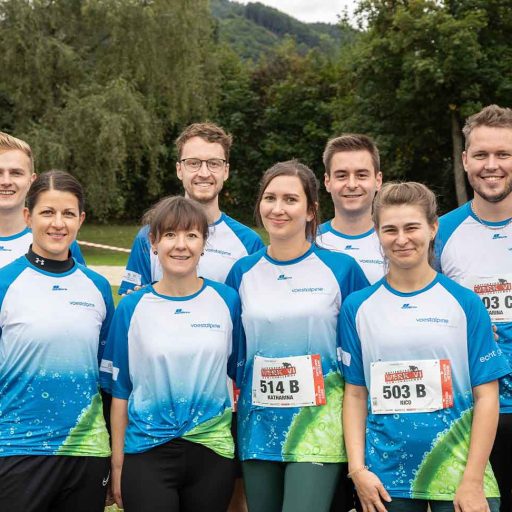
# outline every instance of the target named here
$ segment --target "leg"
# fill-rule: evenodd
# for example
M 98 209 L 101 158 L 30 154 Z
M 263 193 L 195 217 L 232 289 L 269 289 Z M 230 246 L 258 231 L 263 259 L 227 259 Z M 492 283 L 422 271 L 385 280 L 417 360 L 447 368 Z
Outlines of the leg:
M 236 466 L 235 477 L 235 484 L 233 494 L 227 512 L 247 512 L 247 504 L 244 490 L 243 481 L 242 467 L 238 452 L 237 437 L 237 413 L 233 410 L 232 418 L 231 431 L 235 444 L 235 462 Z
M 61 473 L 58 467 L 59 458 L 54 456 L 9 456 L 0 458 L 0 510 L 12 512 L 48 512 L 53 499 L 61 485 Z
M 73 457 L 57 456 L 61 461 L 61 469 L 64 479 L 62 487 L 52 504 L 51 510 L 54 512 L 66 512 L 71 509 L 74 512 L 103 512 L 104 508 L 110 473 L 110 457 Z
M 510 466 L 512 462 L 512 414 L 500 414 L 497 432 L 495 442 L 490 457 L 491 465 L 497 481 L 501 496 L 500 512 L 512 512 L 512 507 L 511 493 L 512 489 L 512 471 L 510 471 Z
M 455 509 L 452 501 L 430 501 L 430 506 L 431 512 L 454 512 Z M 500 512 L 500 502 L 499 498 L 489 498 L 487 499 L 490 511 L 491 512 Z
M 340 474 L 331 506 L 330 512 L 349 512 L 356 508 L 355 500 L 356 498 L 356 492 L 352 480 L 347 477 L 348 471 L 348 464 L 344 462 L 341 466 Z
M 179 489 L 180 501 L 180 512 L 195 512 L 203 510 L 210 512 L 225 512 L 229 504 L 233 491 L 235 476 L 235 461 L 219 455 L 212 450 L 200 444 L 184 441 L 189 444 L 186 449 L 187 457 L 187 477 L 183 487 Z
M 316 512 L 328 512 L 330 508 L 332 500 L 336 487 L 341 469 L 341 464 L 333 463 L 318 463 L 300 462 L 298 463 L 287 463 L 285 473 L 285 486 L 283 506 L 282 512 L 308 512 L 312 510 Z
M 183 481 L 185 463 L 184 450 L 179 438 L 141 453 L 125 455 L 121 479 L 121 490 L 124 509 L 127 512 L 179 512 L 179 497 L 178 490 Z
M 242 463 L 244 478 L 245 490 L 247 498 L 249 512 L 281 512 L 282 510 L 284 483 L 284 471 L 285 465 L 279 462 L 256 460 L 249 460 Z
M 401 498 L 392 498 L 392 502 L 385 504 L 387 512 L 427 512 L 428 508 L 428 501 L 424 500 L 417 499 Z

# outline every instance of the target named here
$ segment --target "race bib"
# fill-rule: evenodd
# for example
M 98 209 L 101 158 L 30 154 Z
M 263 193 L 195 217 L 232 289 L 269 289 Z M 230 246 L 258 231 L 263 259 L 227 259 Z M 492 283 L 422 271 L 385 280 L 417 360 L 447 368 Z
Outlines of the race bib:
M 267 358 L 258 356 L 254 357 L 253 376 L 252 401 L 253 405 L 268 407 L 290 407 L 317 406 L 326 404 L 325 390 L 320 355 L 295 356 L 286 358 Z
M 371 363 L 371 387 L 370 391 L 372 414 L 380 414 L 429 412 L 451 407 L 453 406 L 453 392 L 450 360 L 413 360 L 411 361 L 400 361 L 378 362 Z
M 469 288 L 479 295 L 489 314 L 493 322 L 512 322 L 512 274 L 504 274 L 504 275 L 485 277 L 473 277 L 464 282 L 465 286 Z

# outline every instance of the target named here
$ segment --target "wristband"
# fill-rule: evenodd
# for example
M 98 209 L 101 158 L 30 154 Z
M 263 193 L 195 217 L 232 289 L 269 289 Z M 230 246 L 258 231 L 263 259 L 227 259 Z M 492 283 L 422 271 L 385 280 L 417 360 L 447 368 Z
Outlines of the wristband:
M 368 470 L 368 467 L 365 465 L 361 467 L 352 471 L 347 474 L 347 477 L 351 479 L 353 478 L 353 476 L 363 471 Z

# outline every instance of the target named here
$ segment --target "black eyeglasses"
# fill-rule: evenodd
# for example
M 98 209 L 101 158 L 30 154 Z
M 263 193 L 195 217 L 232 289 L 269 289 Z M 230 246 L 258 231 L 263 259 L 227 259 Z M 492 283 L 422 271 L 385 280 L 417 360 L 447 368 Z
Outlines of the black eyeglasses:
M 214 173 L 221 172 L 224 168 L 226 163 L 226 159 L 214 158 L 204 160 L 197 158 L 186 158 L 179 161 L 183 163 L 186 169 L 190 172 L 198 172 L 201 168 L 203 162 L 205 162 L 207 167 L 210 172 Z

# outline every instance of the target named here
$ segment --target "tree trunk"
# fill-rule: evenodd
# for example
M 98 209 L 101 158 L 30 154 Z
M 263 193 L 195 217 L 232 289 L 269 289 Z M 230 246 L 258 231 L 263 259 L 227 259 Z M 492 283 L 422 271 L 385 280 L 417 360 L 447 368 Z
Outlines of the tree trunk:
M 461 129 L 456 109 L 452 108 L 451 111 L 451 132 L 453 152 L 452 154 L 454 178 L 457 201 L 459 206 L 467 202 L 468 198 L 465 180 L 465 172 L 462 163 L 462 159 L 463 143 Z

